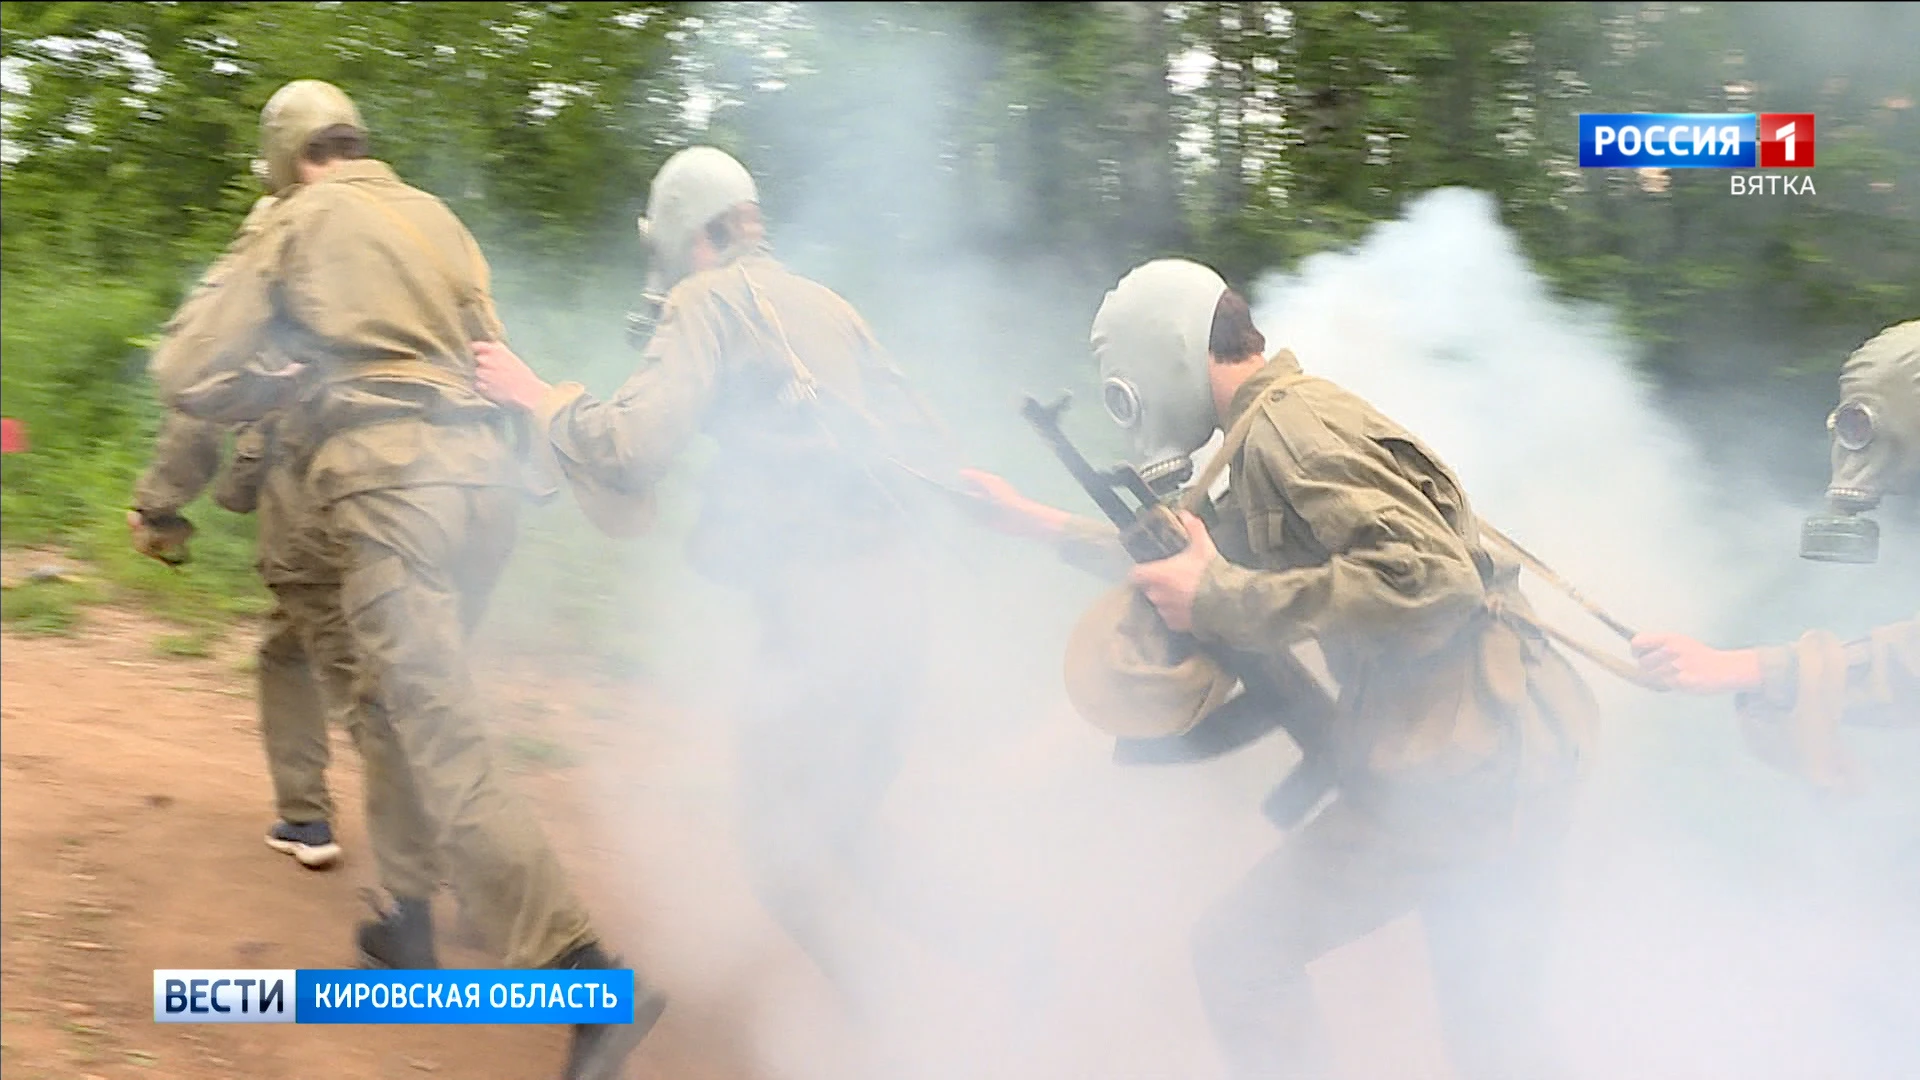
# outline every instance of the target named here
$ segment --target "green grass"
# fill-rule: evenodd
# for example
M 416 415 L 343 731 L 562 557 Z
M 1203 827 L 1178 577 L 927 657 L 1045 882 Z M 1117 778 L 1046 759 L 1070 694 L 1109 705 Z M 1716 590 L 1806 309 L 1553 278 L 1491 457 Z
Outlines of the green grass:
M 79 271 L 57 273 L 10 264 L 0 302 L 0 412 L 25 423 L 31 449 L 0 458 L 0 545 L 55 550 L 86 567 L 86 583 L 41 582 L 5 591 L 5 620 L 10 628 L 43 633 L 70 633 L 88 603 L 135 603 L 175 623 L 181 631 L 154 644 L 162 655 L 203 656 L 236 621 L 268 611 L 272 600 L 253 568 L 254 519 L 224 511 L 203 496 L 183 511 L 196 525 L 187 566 L 171 568 L 131 550 L 125 518 L 134 485 L 150 456 L 161 410 L 146 370 L 148 343 L 171 311 L 165 290 Z M 516 650 L 561 653 L 621 671 L 635 670 L 667 634 L 660 625 L 635 619 L 661 566 L 678 560 L 679 529 L 692 508 L 689 490 L 681 490 L 660 533 L 633 544 L 612 541 L 595 533 L 566 494 L 547 507 L 525 507 L 514 556 L 498 586 L 485 632 Z M 602 312 L 533 310 L 516 319 L 516 346 L 557 377 L 588 378 L 598 391 L 612 390 L 633 362 L 616 321 L 594 318 Z
M 145 371 L 146 351 L 141 343 L 169 314 L 158 290 L 81 273 L 44 275 L 10 266 L 0 305 L 0 409 L 25 424 L 31 449 L 0 459 L 0 544 L 54 548 L 89 566 L 99 585 L 87 589 L 42 582 L 7 590 L 6 620 L 10 626 L 55 633 L 72 627 L 77 606 L 130 598 L 187 627 L 231 624 L 237 617 L 266 610 L 266 596 L 252 569 L 252 519 L 221 511 L 203 498 L 185 510 L 198 526 L 190 565 L 176 571 L 140 555 L 129 547 L 125 516 L 135 481 L 146 462 L 160 410 Z
M 103 591 L 92 582 L 61 579 L 36 582 L 25 582 L 0 592 L 0 617 L 10 629 L 24 633 L 48 635 L 70 634 L 78 624 L 81 607 L 98 600 Z
M 154 640 L 154 650 L 161 655 L 175 657 L 203 658 L 211 655 L 213 646 L 220 636 L 217 628 L 209 626 L 177 635 L 164 635 Z

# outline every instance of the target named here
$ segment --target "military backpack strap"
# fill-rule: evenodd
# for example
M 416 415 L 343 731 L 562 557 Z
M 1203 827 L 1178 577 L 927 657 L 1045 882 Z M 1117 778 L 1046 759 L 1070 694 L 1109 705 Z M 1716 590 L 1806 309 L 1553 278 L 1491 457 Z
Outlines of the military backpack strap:
M 1208 497 L 1208 493 L 1243 445 L 1260 410 L 1257 402 L 1250 405 L 1227 433 L 1219 450 L 1209 461 L 1196 480 L 1189 485 L 1181 499 L 1181 508 L 1194 513 Z M 1303 373 L 1280 378 L 1265 393 L 1264 397 L 1274 395 L 1307 378 Z
M 790 380 L 780 393 L 781 402 L 788 404 L 817 400 L 818 381 L 792 346 L 775 309 L 749 273 L 743 261 L 734 262 L 747 288 L 757 313 L 783 354 L 790 371 Z
M 1637 666 L 1617 657 L 1604 653 L 1537 618 L 1522 618 L 1505 606 L 1498 597 L 1489 597 L 1488 604 L 1495 617 L 1505 621 L 1522 623 L 1585 657 L 1621 679 L 1655 692 L 1664 692 L 1670 688 Z M 1586 598 L 1547 565 L 1490 524 L 1482 520 L 1479 525 L 1481 532 L 1509 551 L 1523 565 L 1557 588 L 1621 637 L 1629 641 L 1637 635 L 1632 629 Z

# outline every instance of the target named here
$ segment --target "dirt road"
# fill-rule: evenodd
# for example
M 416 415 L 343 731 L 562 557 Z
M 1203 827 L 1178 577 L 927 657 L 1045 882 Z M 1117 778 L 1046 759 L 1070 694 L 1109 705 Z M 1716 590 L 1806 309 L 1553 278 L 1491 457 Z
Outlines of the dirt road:
M 358 763 L 344 735 L 337 736 L 331 777 L 348 861 L 328 873 L 309 872 L 261 843 L 272 805 L 257 740 L 248 659 L 250 634 L 238 633 L 207 659 L 156 653 L 153 642 L 177 631 L 128 612 L 93 608 L 76 637 L 4 636 L 3 814 L 0 818 L 0 923 L 5 935 L 0 990 L 4 1011 L 4 1072 L 10 1080 L 207 1080 L 484 1078 L 550 1080 L 565 1050 L 562 1030 L 530 1027 L 427 1027 L 171 1026 L 152 1023 L 151 970 L 168 967 L 352 967 L 351 927 L 364 909 L 355 892 L 372 878 L 359 801 Z M 591 898 L 605 903 L 606 866 L 573 815 L 562 761 L 581 750 L 508 733 L 519 778 Z M 678 1002 L 633 1069 L 636 1077 L 723 1080 L 746 1076 L 697 1002 Z M 490 967 L 487 957 L 444 945 L 444 964 Z
M 4 635 L 0 925 L 0 1040 L 7 1080 L 548 1080 L 558 1074 L 565 1034 L 555 1027 L 156 1026 L 150 1017 L 153 968 L 352 966 L 351 928 L 365 910 L 356 892 L 374 881 L 359 801 L 358 761 L 344 735 L 336 735 L 331 778 L 347 860 L 331 872 L 312 873 L 262 844 L 272 801 L 258 742 L 250 665 L 253 632 L 240 627 L 205 657 L 171 655 L 163 643 L 179 631 L 131 611 L 92 607 L 69 637 Z M 843 1020 L 820 978 L 751 900 L 727 824 L 729 770 L 711 723 L 655 699 L 644 683 L 556 682 L 509 657 L 488 656 L 478 675 L 498 714 L 498 744 L 605 932 L 629 959 L 644 958 L 675 991 L 675 1003 L 630 1070 L 643 1080 L 754 1080 L 853 1075 L 829 1065 Z M 1129 796 L 1098 808 L 1055 780 L 1062 759 L 1094 777 L 1110 773 L 1096 747 L 1023 748 L 1009 775 L 1036 776 L 1060 851 L 1083 851 L 1112 869 L 1108 895 L 1132 899 L 1134 927 L 1089 920 L 1080 893 L 1060 892 L 1056 922 L 1075 968 L 1060 991 L 1077 1010 L 1068 1073 L 1176 1080 L 1210 1077 L 1218 1070 L 1192 996 L 1180 930 L 1195 911 L 1144 906 L 1139 897 L 1191 843 L 1142 809 L 1127 823 Z M 1401 924 L 1331 960 L 1318 975 L 1352 1076 L 1442 1080 L 1417 932 Z M 949 862 L 1004 869 L 1016 895 L 1047 904 L 1046 881 L 1072 873 L 1048 855 L 1020 864 L 1017 843 L 1036 834 L 1036 813 L 950 795 L 970 777 L 922 776 L 914 786 L 982 832 L 953 832 Z M 981 1020 L 940 1006 L 928 1012 L 956 1017 L 944 1032 L 919 1033 L 921 1067 L 879 1076 L 985 1077 L 958 1060 L 992 1052 L 1005 1012 Z M 967 1007 L 1022 1008 L 971 988 L 957 967 L 922 982 Z M 489 958 L 447 944 L 442 934 L 443 964 L 490 967 Z M 1272 840 L 1248 814 L 1241 860 Z M 1356 1027 L 1341 1002 L 1363 1003 L 1373 1021 Z M 773 1059 L 810 1061 L 804 1072 L 770 1066 Z M 993 860 L 969 854 L 997 846 L 1008 854 Z M 1020 1074 L 1051 1077 L 1061 1070 L 1043 1065 Z M 936 1036 L 959 1049 L 925 1051 Z

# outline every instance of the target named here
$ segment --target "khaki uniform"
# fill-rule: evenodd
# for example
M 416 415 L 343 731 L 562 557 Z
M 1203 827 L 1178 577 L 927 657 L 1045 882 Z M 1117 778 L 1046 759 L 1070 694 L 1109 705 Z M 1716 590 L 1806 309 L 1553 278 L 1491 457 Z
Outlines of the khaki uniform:
M 1823 630 L 1808 632 L 1792 645 L 1758 649 L 1763 681 L 1759 688 L 1736 696 L 1737 713 L 1748 744 L 1762 759 L 1824 790 L 1858 790 L 1861 778 L 1842 746 L 1841 725 L 1920 726 L 1920 619 L 1880 627 L 1857 641 L 1845 642 Z
M 1844 674 L 1843 718 L 1849 723 L 1877 725 L 1920 725 L 1920 615 L 1913 620 L 1880 627 L 1863 638 L 1840 645 Z M 1742 695 L 1745 708 L 1786 710 L 1793 708 L 1799 692 L 1800 650 L 1787 645 L 1759 649 L 1764 683 L 1753 695 Z
M 1519 567 L 1488 555 L 1460 483 L 1420 441 L 1335 384 L 1303 375 L 1284 350 L 1240 388 L 1222 425 L 1230 428 L 1249 409 L 1260 409 L 1230 467 L 1231 488 L 1203 519 L 1223 556 L 1203 578 L 1191 612 L 1194 637 L 1221 657 L 1268 658 L 1262 669 L 1276 682 L 1304 677 L 1288 650 L 1298 642 L 1316 641 L 1341 692 L 1327 735 L 1339 792 L 1332 803 L 1264 861 L 1202 922 L 1194 942 L 1203 1000 L 1235 1076 L 1269 1078 L 1327 1075 L 1305 965 L 1411 911 L 1421 912 L 1456 1066 L 1463 1077 L 1538 1078 L 1554 1074 L 1542 1038 L 1536 981 L 1544 951 L 1550 870 L 1598 714 L 1590 688 L 1539 631 L 1517 584 Z M 1102 547 L 1077 528 L 1063 551 L 1086 565 Z
M 577 383 L 557 387 L 536 413 L 537 434 L 585 507 L 599 520 L 644 518 L 654 485 L 699 431 L 718 444 L 688 557 L 709 578 L 747 591 L 763 623 L 740 726 L 741 830 L 759 895 L 770 911 L 833 978 L 836 959 L 856 955 L 848 940 L 872 883 L 862 862 L 872 819 L 899 763 L 900 741 L 925 658 L 924 575 L 914 561 L 875 431 L 908 431 L 915 421 L 888 391 L 895 374 L 859 314 L 830 290 L 790 272 L 763 251 L 754 251 L 683 280 L 670 292 L 639 370 L 607 401 L 592 400 Z M 796 385 L 812 378 L 816 398 L 796 398 Z
M 261 734 L 280 820 L 298 824 L 333 821 L 333 806 L 324 776 L 329 761 L 328 716 L 349 709 L 350 668 L 335 664 L 317 673 L 309 661 L 308 636 L 295 613 L 302 607 L 294 593 L 313 584 L 299 581 L 301 567 L 290 565 L 283 545 L 291 524 L 285 517 L 292 508 L 273 493 L 298 478 L 275 475 L 261 491 L 249 492 L 235 474 L 250 467 L 242 456 L 268 436 L 251 426 L 236 435 L 236 462 L 216 491 L 215 498 L 224 508 L 245 514 L 258 505 L 256 564 L 275 599 L 257 654 L 256 671 Z M 135 505 L 148 513 L 178 513 L 212 482 L 221 465 L 225 427 L 171 412 L 164 418 L 149 466 L 135 487 Z M 271 471 L 289 473 L 283 465 Z
M 335 663 L 316 670 L 309 662 L 308 636 L 293 613 L 301 605 L 286 594 L 326 573 L 291 549 L 290 534 L 299 528 L 298 475 L 280 457 L 270 462 L 266 453 L 272 440 L 272 421 L 263 421 L 235 431 L 234 458 L 216 486 L 214 501 L 234 513 L 258 511 L 255 565 L 276 598 L 256 658 L 261 732 L 280 820 L 298 824 L 333 820 L 333 809 L 324 774 L 329 761 L 328 715 L 346 710 L 348 671 Z M 225 426 L 171 410 L 163 417 L 148 468 L 135 484 L 134 506 L 149 514 L 178 514 L 220 474 Z M 260 234 L 275 200 L 261 199 L 253 208 L 227 251 L 209 268 L 163 331 L 169 339 L 202 310 L 235 261 Z
M 535 818 L 507 785 L 488 738 L 467 662 L 467 643 L 513 545 L 523 482 L 504 414 L 473 390 L 469 340 L 499 336 L 484 260 L 468 231 L 439 199 L 400 182 L 385 164 L 370 160 L 341 163 L 325 182 L 289 189 L 256 244 L 237 259 L 210 303 L 155 353 L 152 372 L 171 406 L 204 419 L 246 423 L 276 410 L 307 436 L 303 494 L 316 517 L 320 560 L 337 575 L 338 593 L 315 598 L 337 620 L 354 666 L 354 698 L 368 763 L 369 817 L 382 862 L 399 844 L 437 851 L 471 921 L 510 967 L 542 966 L 595 939 L 586 914 Z M 308 361 L 298 369 L 273 369 L 256 358 L 274 351 Z M 413 900 L 430 897 L 436 882 L 423 879 L 390 891 Z

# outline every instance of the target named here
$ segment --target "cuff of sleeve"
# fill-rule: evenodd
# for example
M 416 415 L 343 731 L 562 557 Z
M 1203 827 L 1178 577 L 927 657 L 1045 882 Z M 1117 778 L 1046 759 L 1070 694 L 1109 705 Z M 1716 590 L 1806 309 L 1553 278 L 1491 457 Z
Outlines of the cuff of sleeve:
M 579 399 L 585 392 L 584 384 L 569 382 L 551 387 L 543 399 L 531 412 L 532 426 L 530 456 L 533 473 L 529 478 L 529 489 L 537 500 L 543 502 L 553 497 L 568 478 L 552 438 L 552 426 L 558 414 Z
M 1792 649 L 1784 647 L 1765 647 L 1757 650 L 1761 673 L 1761 684 L 1755 691 L 1758 698 L 1767 705 L 1782 709 L 1791 708 L 1797 695 L 1797 671 Z
M 1224 557 L 1216 556 L 1207 567 L 1196 592 L 1191 616 L 1192 632 L 1197 639 L 1206 644 L 1234 645 L 1232 630 L 1235 620 L 1235 598 L 1250 582 L 1255 571 L 1235 565 Z
M 552 441 L 551 428 L 558 415 L 585 394 L 586 389 L 583 384 L 576 382 L 564 382 L 550 387 L 544 397 L 531 411 L 536 433 L 542 445 L 550 446 Z

